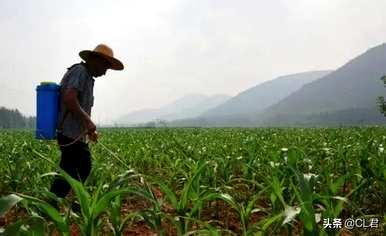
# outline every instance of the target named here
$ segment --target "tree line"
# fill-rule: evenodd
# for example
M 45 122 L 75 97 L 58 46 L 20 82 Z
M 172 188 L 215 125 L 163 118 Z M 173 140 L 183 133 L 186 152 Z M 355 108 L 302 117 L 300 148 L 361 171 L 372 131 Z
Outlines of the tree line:
M 8 109 L 4 107 L 0 107 L 0 128 L 34 128 L 35 126 L 36 118 L 34 117 L 29 117 L 22 115 L 18 109 Z

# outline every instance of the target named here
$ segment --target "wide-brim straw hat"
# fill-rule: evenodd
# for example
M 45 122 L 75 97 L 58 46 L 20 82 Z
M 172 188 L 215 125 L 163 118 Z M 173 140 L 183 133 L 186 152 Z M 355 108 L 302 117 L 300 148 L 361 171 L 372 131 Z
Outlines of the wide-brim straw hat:
M 104 44 L 100 44 L 96 46 L 96 47 L 93 51 L 89 50 L 84 50 L 80 52 L 79 51 L 79 55 L 83 60 L 87 61 L 90 57 L 99 56 L 105 59 L 110 62 L 110 69 L 117 70 L 123 70 L 124 66 L 123 65 L 118 59 L 114 58 L 113 50 L 111 48 Z

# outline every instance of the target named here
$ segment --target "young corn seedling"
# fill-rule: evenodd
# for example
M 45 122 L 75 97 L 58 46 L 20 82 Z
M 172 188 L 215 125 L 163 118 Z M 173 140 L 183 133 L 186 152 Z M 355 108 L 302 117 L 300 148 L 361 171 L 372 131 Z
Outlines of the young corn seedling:
M 311 179 L 306 179 L 303 174 L 301 174 L 292 167 L 288 167 L 294 172 L 300 188 L 300 192 L 298 189 L 291 180 L 292 187 L 299 202 L 301 210 L 299 216 L 303 224 L 303 232 L 305 236 L 312 235 L 318 235 L 318 229 L 316 224 L 314 207 L 313 206 L 313 202 L 315 198 L 313 191 L 314 181 L 314 177 L 309 178 Z
M 81 213 L 82 217 L 79 222 L 79 226 L 82 234 L 86 236 L 92 235 L 96 235 L 100 226 L 100 220 L 99 216 L 108 209 L 111 201 L 117 196 L 124 194 L 129 193 L 129 189 L 116 189 L 111 191 L 104 194 L 101 194 L 103 184 L 101 181 L 95 193 L 91 196 L 87 191 L 81 182 L 77 181 L 69 175 L 54 163 L 50 160 L 43 156 L 39 152 L 34 152 L 39 156 L 58 168 L 60 175 L 69 183 L 73 190 L 78 200 L 80 205 Z M 46 205 L 38 205 L 44 209 L 45 209 Z
M 124 229 L 129 222 L 129 221 L 133 221 L 142 219 L 141 215 L 137 212 L 128 213 L 127 215 L 122 218 L 121 214 L 122 204 L 122 199 L 125 195 L 122 194 L 117 196 L 111 201 L 110 208 L 107 212 L 111 221 L 111 229 L 114 236 L 123 235 Z M 124 173 L 120 174 L 114 179 L 112 181 L 108 186 L 107 191 L 110 191 L 120 189 L 127 188 L 128 184 L 135 184 L 141 177 L 141 175 L 136 173 L 133 169 L 124 172 Z M 135 191 L 134 188 L 129 187 L 128 191 L 131 192 Z
M 47 233 L 46 227 L 47 223 L 42 217 L 35 215 L 31 215 L 28 219 L 24 220 L 19 220 L 13 224 L 7 227 L 4 231 L 0 232 L 0 235 L 9 236 L 37 236 L 46 235 Z
M 228 204 L 238 213 L 241 225 L 241 232 L 243 236 L 253 235 L 254 233 L 258 232 L 257 222 L 256 224 L 250 225 L 251 217 L 252 214 L 258 212 L 263 211 L 262 209 L 255 206 L 256 205 L 256 201 L 259 200 L 260 196 L 266 189 L 263 189 L 249 200 L 246 205 L 237 201 L 231 196 L 228 194 L 213 194 L 210 199 L 220 199 L 227 203 Z
M 185 183 L 181 192 L 179 196 L 166 184 L 162 180 L 155 181 L 165 195 L 172 207 L 175 211 L 176 215 L 175 217 L 170 217 L 171 221 L 176 227 L 178 235 L 185 235 L 189 230 L 190 225 L 191 221 L 190 219 L 198 216 L 203 206 L 203 202 L 213 197 L 209 192 L 201 190 L 200 185 L 200 176 L 206 169 L 208 162 L 199 162 L 192 170 L 188 179 Z
M 64 217 L 53 207 L 48 203 L 36 198 L 22 194 L 11 194 L 0 199 L 0 217 L 19 202 L 25 201 L 27 210 L 29 204 L 33 205 L 39 208 L 44 214 L 48 216 L 50 220 L 51 220 L 64 236 L 69 235 L 69 229 L 68 218 Z M 31 217 L 25 222 L 19 221 L 14 224 L 6 229 L 4 233 L 6 235 L 26 235 L 28 234 L 24 234 L 25 228 L 23 225 L 31 225 L 32 222 L 33 227 L 30 226 L 30 231 L 28 235 L 39 235 L 43 235 L 46 233 L 40 234 L 39 233 L 45 231 L 45 227 L 46 223 L 43 218 L 39 216 L 34 212 Z M 42 226 L 39 227 L 36 225 L 34 225 L 38 223 Z
M 135 212 L 127 214 L 122 220 L 121 213 L 121 196 L 119 195 L 115 197 L 115 198 L 111 203 L 111 208 L 108 212 L 109 215 L 111 220 L 112 226 L 112 231 L 114 236 L 119 236 L 123 235 L 123 232 L 125 227 L 128 223 L 129 221 L 133 221 L 137 220 L 142 219 L 141 215 L 139 213 Z

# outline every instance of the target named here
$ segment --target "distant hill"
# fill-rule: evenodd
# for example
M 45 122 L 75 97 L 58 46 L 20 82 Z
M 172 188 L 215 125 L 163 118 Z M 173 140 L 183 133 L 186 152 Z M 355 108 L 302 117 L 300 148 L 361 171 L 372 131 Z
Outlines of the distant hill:
M 20 113 L 18 109 L 9 109 L 4 107 L 0 107 L 0 128 L 34 128 L 36 120 L 35 117 L 27 117 Z
M 199 116 L 212 108 L 224 103 L 232 97 L 225 95 L 203 96 L 197 96 L 192 97 L 190 96 L 180 99 L 173 103 L 169 105 L 171 111 L 166 115 L 161 116 L 161 119 L 166 120 L 175 120 L 187 118 L 193 118 Z
M 227 102 L 207 112 L 195 119 L 187 119 L 175 121 L 169 124 L 173 126 L 248 126 L 330 126 L 386 124 L 386 119 L 379 111 L 377 105 L 377 97 L 385 95 L 386 91 L 380 78 L 386 74 L 386 43 L 368 50 L 333 72 L 321 71 L 320 80 L 316 76 L 308 83 L 292 83 L 300 75 L 308 75 L 305 73 L 283 77 L 256 86 L 241 93 Z
M 206 107 L 201 110 L 201 115 L 193 109 L 174 111 L 174 116 L 162 113 L 161 117 L 166 117 L 170 126 L 201 126 L 205 127 L 220 126 L 322 126 L 382 124 L 386 124 L 386 119 L 379 111 L 377 105 L 377 97 L 385 95 L 386 91 L 380 78 L 386 74 L 386 43 L 368 50 L 334 71 L 320 71 L 308 72 L 285 76 L 260 84 L 241 93 L 211 108 Z M 190 114 L 190 116 L 183 116 L 178 114 Z
M 372 123 L 376 121 L 382 122 L 383 118 L 379 112 L 376 104 L 377 98 L 385 93 L 385 89 L 380 78 L 386 74 L 386 44 L 381 45 L 370 49 L 363 54 L 355 58 L 340 68 L 321 79 L 308 84 L 276 104 L 268 108 L 262 113 L 256 116 L 260 124 L 295 123 L 308 123 L 307 117 L 313 117 L 314 123 L 323 122 L 323 115 L 317 114 L 329 114 L 335 117 L 335 123 L 346 123 L 348 117 L 342 117 L 338 120 L 339 114 L 346 114 L 349 110 L 352 116 L 351 121 L 356 120 L 365 123 Z M 371 119 L 368 115 L 371 114 Z
M 220 119 L 228 117 L 241 117 L 244 115 L 257 113 L 280 101 L 281 100 L 299 89 L 304 85 L 322 77 L 331 72 L 332 71 L 313 71 L 311 72 L 299 73 L 280 77 L 257 85 L 244 91 L 233 97 L 226 102 L 204 113 L 199 117 L 206 119 L 215 118 Z
M 231 97 L 227 95 L 219 95 L 209 96 L 198 94 L 190 94 L 192 95 L 185 96 L 169 104 L 157 109 L 146 109 L 132 112 L 118 119 L 116 123 L 120 125 L 133 125 L 153 121 L 160 120 L 167 121 L 183 119 L 194 117 L 198 116 L 210 109 L 223 103 Z

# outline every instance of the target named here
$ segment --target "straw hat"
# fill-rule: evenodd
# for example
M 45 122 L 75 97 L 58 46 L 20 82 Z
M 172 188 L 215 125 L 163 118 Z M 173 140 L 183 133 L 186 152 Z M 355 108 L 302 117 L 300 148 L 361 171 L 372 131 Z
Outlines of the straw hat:
M 79 51 L 79 55 L 83 60 L 87 61 L 90 57 L 97 55 L 102 57 L 108 61 L 109 61 L 111 65 L 110 69 L 117 70 L 123 70 L 124 66 L 123 65 L 118 59 L 114 58 L 113 52 L 111 48 L 104 44 L 100 44 L 96 46 L 96 47 L 93 51 L 89 50 L 84 50 L 80 52 Z

